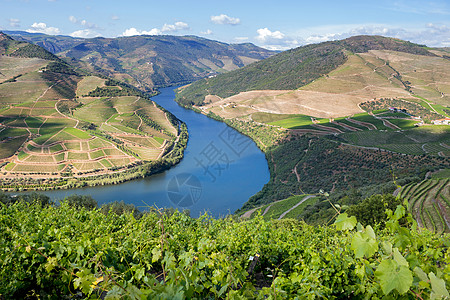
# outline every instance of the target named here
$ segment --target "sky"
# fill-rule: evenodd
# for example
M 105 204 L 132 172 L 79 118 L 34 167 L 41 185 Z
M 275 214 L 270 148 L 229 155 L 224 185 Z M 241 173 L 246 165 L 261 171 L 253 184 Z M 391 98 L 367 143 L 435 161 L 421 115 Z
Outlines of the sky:
M 450 47 L 450 0 L 381 0 L 373 1 L 325 0 L 319 1 L 287 0 L 254 0 L 198 1 L 175 0 L 145 1 L 128 0 L 122 1 L 106 0 L 0 0 L 0 30 L 17 30 L 50 34 L 89 38 L 98 36 L 111 37 L 138 35 L 194 35 L 228 43 L 243 43 L 250 42 L 262 47 L 273 50 L 284 50 L 308 44 L 345 38 L 350 36 L 364 34 L 389 36 L 435 47 Z

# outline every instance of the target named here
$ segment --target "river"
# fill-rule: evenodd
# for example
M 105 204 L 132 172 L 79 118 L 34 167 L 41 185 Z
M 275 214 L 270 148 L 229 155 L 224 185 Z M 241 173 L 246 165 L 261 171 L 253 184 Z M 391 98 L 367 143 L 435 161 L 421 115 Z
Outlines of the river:
M 148 206 L 165 207 L 171 207 L 190 210 L 191 216 L 196 217 L 205 212 L 215 217 L 219 217 L 232 213 L 243 205 L 252 195 L 261 190 L 264 184 L 268 182 L 270 175 L 264 153 L 258 149 L 255 143 L 249 138 L 239 133 L 225 124 L 209 118 L 203 115 L 179 106 L 174 100 L 175 96 L 174 87 L 161 89 L 159 94 L 151 99 L 171 112 L 188 125 L 189 141 L 182 160 L 179 164 L 162 173 L 116 185 L 65 190 L 59 190 L 44 192 L 54 200 L 60 200 L 70 194 L 89 195 L 96 199 L 99 205 L 114 201 L 122 201 L 133 204 L 141 210 L 147 210 Z

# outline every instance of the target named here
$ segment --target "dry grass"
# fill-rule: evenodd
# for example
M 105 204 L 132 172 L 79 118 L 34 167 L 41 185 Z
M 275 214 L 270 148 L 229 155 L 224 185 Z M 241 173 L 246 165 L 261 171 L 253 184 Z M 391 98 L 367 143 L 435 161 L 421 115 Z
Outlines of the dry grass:
M 0 62 L 0 82 L 2 82 L 20 74 L 25 74 L 31 72 L 36 71 L 48 64 L 49 61 L 36 58 L 22 58 L 16 57 L 2 56 Z
M 95 76 L 87 76 L 82 79 L 77 85 L 76 95 L 81 98 L 83 95 L 87 95 L 90 92 L 94 90 L 98 87 L 103 87 L 106 80 Z
M 422 56 L 391 51 L 370 51 L 369 54 L 376 56 L 384 60 L 389 61 L 390 65 L 401 73 L 403 78 L 411 82 L 414 93 L 427 99 L 436 104 L 447 105 L 450 103 L 450 61 L 440 57 L 436 57 Z M 440 92 L 444 92 L 444 97 Z
M 148 148 L 138 147 L 128 146 L 131 150 L 138 154 L 141 159 L 146 160 L 156 160 L 162 151 L 160 150 L 162 149 Z

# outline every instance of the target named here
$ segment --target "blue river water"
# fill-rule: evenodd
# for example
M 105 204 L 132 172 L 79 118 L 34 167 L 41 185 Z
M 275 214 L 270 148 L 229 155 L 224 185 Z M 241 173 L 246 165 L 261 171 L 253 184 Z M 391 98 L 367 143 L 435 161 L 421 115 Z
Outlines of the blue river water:
M 233 212 L 240 207 L 253 195 L 262 189 L 263 185 L 268 182 L 270 175 L 264 153 L 260 151 L 252 140 L 224 124 L 188 109 L 181 107 L 174 101 L 175 93 L 173 87 L 161 89 L 159 94 L 151 99 L 171 112 L 188 125 L 189 141 L 181 162 L 169 170 L 146 178 L 129 181 L 122 184 L 66 190 L 59 190 L 44 192 L 54 200 L 60 200 L 71 194 L 90 195 L 101 205 L 113 201 L 122 201 L 133 204 L 141 210 L 146 210 L 148 206 L 165 207 L 172 207 L 180 209 L 189 209 L 192 217 L 196 217 L 205 212 L 215 217 L 219 217 Z

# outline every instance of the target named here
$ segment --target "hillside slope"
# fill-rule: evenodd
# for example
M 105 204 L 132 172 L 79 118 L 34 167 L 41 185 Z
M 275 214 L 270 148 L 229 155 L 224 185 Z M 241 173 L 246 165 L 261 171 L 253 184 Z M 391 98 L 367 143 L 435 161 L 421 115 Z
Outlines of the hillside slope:
M 100 77 L 75 71 L 71 66 L 39 46 L 21 41 L 16 41 L 4 34 L 0 33 L 0 50 L 2 54 L 0 62 L 0 167 L 3 173 L 0 189 L 10 190 L 25 189 L 83 186 L 87 184 L 86 178 L 97 184 L 119 182 L 137 177 L 165 168 L 175 163 L 180 159 L 187 140 L 187 130 L 175 117 L 151 101 L 146 94 L 127 84 L 104 77 Z
M 59 55 L 83 61 L 102 69 L 106 75 L 114 77 L 148 90 L 158 87 L 185 83 L 220 73 L 228 72 L 273 55 L 275 52 L 260 48 L 252 44 L 228 44 L 193 36 L 137 36 L 113 38 L 101 38 L 85 39 L 57 36 L 49 36 L 40 34 L 29 34 L 21 32 L 12 32 L 15 38 L 29 41 L 39 45 Z
M 255 90 L 293 90 L 304 86 L 336 69 L 347 61 L 350 54 L 359 53 L 366 53 L 371 50 L 388 50 L 426 56 L 436 56 L 421 46 L 406 41 L 378 36 L 356 36 L 340 41 L 334 41 L 308 45 L 280 53 L 267 59 L 238 70 L 212 78 L 198 81 L 182 91 L 177 100 L 183 104 L 202 104 L 207 95 L 215 95 L 221 98 L 225 98 L 243 92 Z

